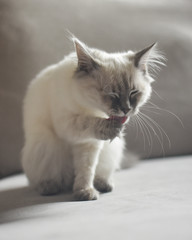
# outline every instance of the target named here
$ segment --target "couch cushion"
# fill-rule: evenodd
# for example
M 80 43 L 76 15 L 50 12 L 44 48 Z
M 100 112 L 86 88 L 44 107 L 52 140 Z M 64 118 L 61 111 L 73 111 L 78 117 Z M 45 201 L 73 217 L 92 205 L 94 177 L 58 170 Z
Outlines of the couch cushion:
M 158 40 L 160 49 L 164 51 L 168 60 L 167 67 L 162 69 L 157 80 L 153 86 L 158 95 L 154 93 L 151 101 L 164 110 L 154 108 L 149 103 L 150 108 L 146 108 L 145 113 L 156 121 L 162 127 L 159 127 L 149 119 L 150 123 L 143 124 L 153 125 L 149 135 L 148 125 L 137 133 L 137 127 L 131 123 L 127 131 L 127 144 L 130 149 L 140 154 L 142 158 L 187 154 L 192 153 L 192 126 L 191 122 L 192 114 L 191 108 L 192 98 L 192 70 L 191 66 L 192 46 L 191 24 L 192 18 L 192 3 L 186 0 L 182 1 L 162 1 L 158 3 L 150 0 L 146 1 L 91 1 L 85 0 L 75 1 L 67 0 L 63 1 L 29 0 L 1 0 L 0 25 L 0 72 L 1 76 L 0 87 L 0 177 L 20 170 L 20 154 L 23 143 L 22 118 L 22 100 L 29 81 L 44 67 L 61 59 L 73 49 L 66 36 L 66 29 L 68 29 L 89 45 L 109 51 L 121 51 L 131 49 L 140 49 Z M 184 129 L 175 115 L 182 119 Z M 171 147 L 166 135 L 167 134 L 171 142 Z M 159 128 L 163 128 L 166 134 Z
M 20 175 L 8 178 L 0 181 L 0 229 L 1 239 L 12 240 L 16 235 L 18 240 L 51 239 L 57 240 L 64 239 L 69 239 L 71 240 L 82 239 L 86 240 L 91 239 L 95 240 L 102 239 L 110 240 L 123 239 L 146 240 L 160 240 L 165 239 L 184 240 L 188 240 L 192 239 L 192 227 L 191 229 L 192 215 L 191 207 L 192 199 L 192 190 L 191 186 L 192 178 L 192 157 L 183 157 L 160 160 L 146 161 L 128 170 L 117 172 L 115 176 L 116 180 L 116 189 L 111 193 L 101 195 L 99 200 L 88 202 L 73 202 L 71 195 L 63 195 L 48 197 L 41 197 L 31 190 L 27 185 L 27 181 L 25 175 Z

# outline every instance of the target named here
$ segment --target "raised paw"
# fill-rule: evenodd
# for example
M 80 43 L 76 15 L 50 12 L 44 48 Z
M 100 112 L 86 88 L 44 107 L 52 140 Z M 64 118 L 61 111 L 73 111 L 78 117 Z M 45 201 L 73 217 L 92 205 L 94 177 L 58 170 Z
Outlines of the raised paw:
M 93 200 L 97 200 L 99 196 L 98 192 L 94 189 L 92 188 L 88 188 L 90 189 L 81 189 L 77 191 L 76 190 L 73 194 L 74 199 L 77 201 L 84 201 Z
M 102 140 L 112 140 L 119 135 L 121 131 L 123 126 L 120 120 L 118 119 L 105 119 L 100 122 L 97 127 L 97 135 L 99 136 L 95 136 Z
M 105 180 L 104 180 L 100 178 L 96 178 L 94 181 L 94 185 L 97 190 L 102 193 L 104 193 L 111 192 L 113 189 L 113 185 Z

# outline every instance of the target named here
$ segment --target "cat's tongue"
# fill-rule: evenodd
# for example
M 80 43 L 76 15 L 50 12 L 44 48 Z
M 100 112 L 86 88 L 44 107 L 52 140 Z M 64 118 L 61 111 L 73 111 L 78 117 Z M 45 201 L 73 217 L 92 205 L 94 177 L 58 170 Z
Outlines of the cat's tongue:
M 123 124 L 126 122 L 127 118 L 126 116 L 121 117 L 117 116 L 112 116 L 107 119 L 109 120 L 115 120 L 113 119 L 118 120 Z

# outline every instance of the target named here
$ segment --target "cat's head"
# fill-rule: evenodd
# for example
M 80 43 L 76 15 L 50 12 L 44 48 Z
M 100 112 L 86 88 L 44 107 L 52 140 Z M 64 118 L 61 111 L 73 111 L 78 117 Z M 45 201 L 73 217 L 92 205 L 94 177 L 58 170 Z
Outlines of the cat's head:
M 78 88 L 78 94 L 81 99 L 80 100 L 87 108 L 91 109 L 100 110 L 110 117 L 113 116 L 130 116 L 137 113 L 142 105 L 149 99 L 152 91 L 151 84 L 154 81 L 149 72 L 150 67 L 154 68 L 158 62 L 158 64 L 162 64 L 162 56 L 156 51 L 156 43 L 138 52 L 128 51 L 129 52 L 111 54 L 100 50 L 90 48 L 76 38 L 73 38 L 76 51 L 77 61 L 77 68 L 74 75 Z

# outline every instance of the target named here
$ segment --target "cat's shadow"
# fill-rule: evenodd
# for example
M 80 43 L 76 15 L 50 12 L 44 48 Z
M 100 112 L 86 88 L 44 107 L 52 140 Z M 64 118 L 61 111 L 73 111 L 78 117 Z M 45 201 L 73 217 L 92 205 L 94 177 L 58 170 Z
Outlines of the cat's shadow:
M 24 186 L 26 187 L 22 187 L 1 191 L 0 192 L 0 224 L 4 223 L 9 222 L 26 219 L 28 215 L 24 214 L 22 217 L 22 214 L 18 214 L 18 212 L 22 212 L 25 211 L 24 208 L 30 207 L 38 205 L 42 205 L 51 203 L 64 202 L 69 202 L 73 201 L 72 194 L 68 193 L 67 194 L 65 193 L 57 195 L 49 196 L 42 196 L 38 194 L 35 190 L 28 186 Z

